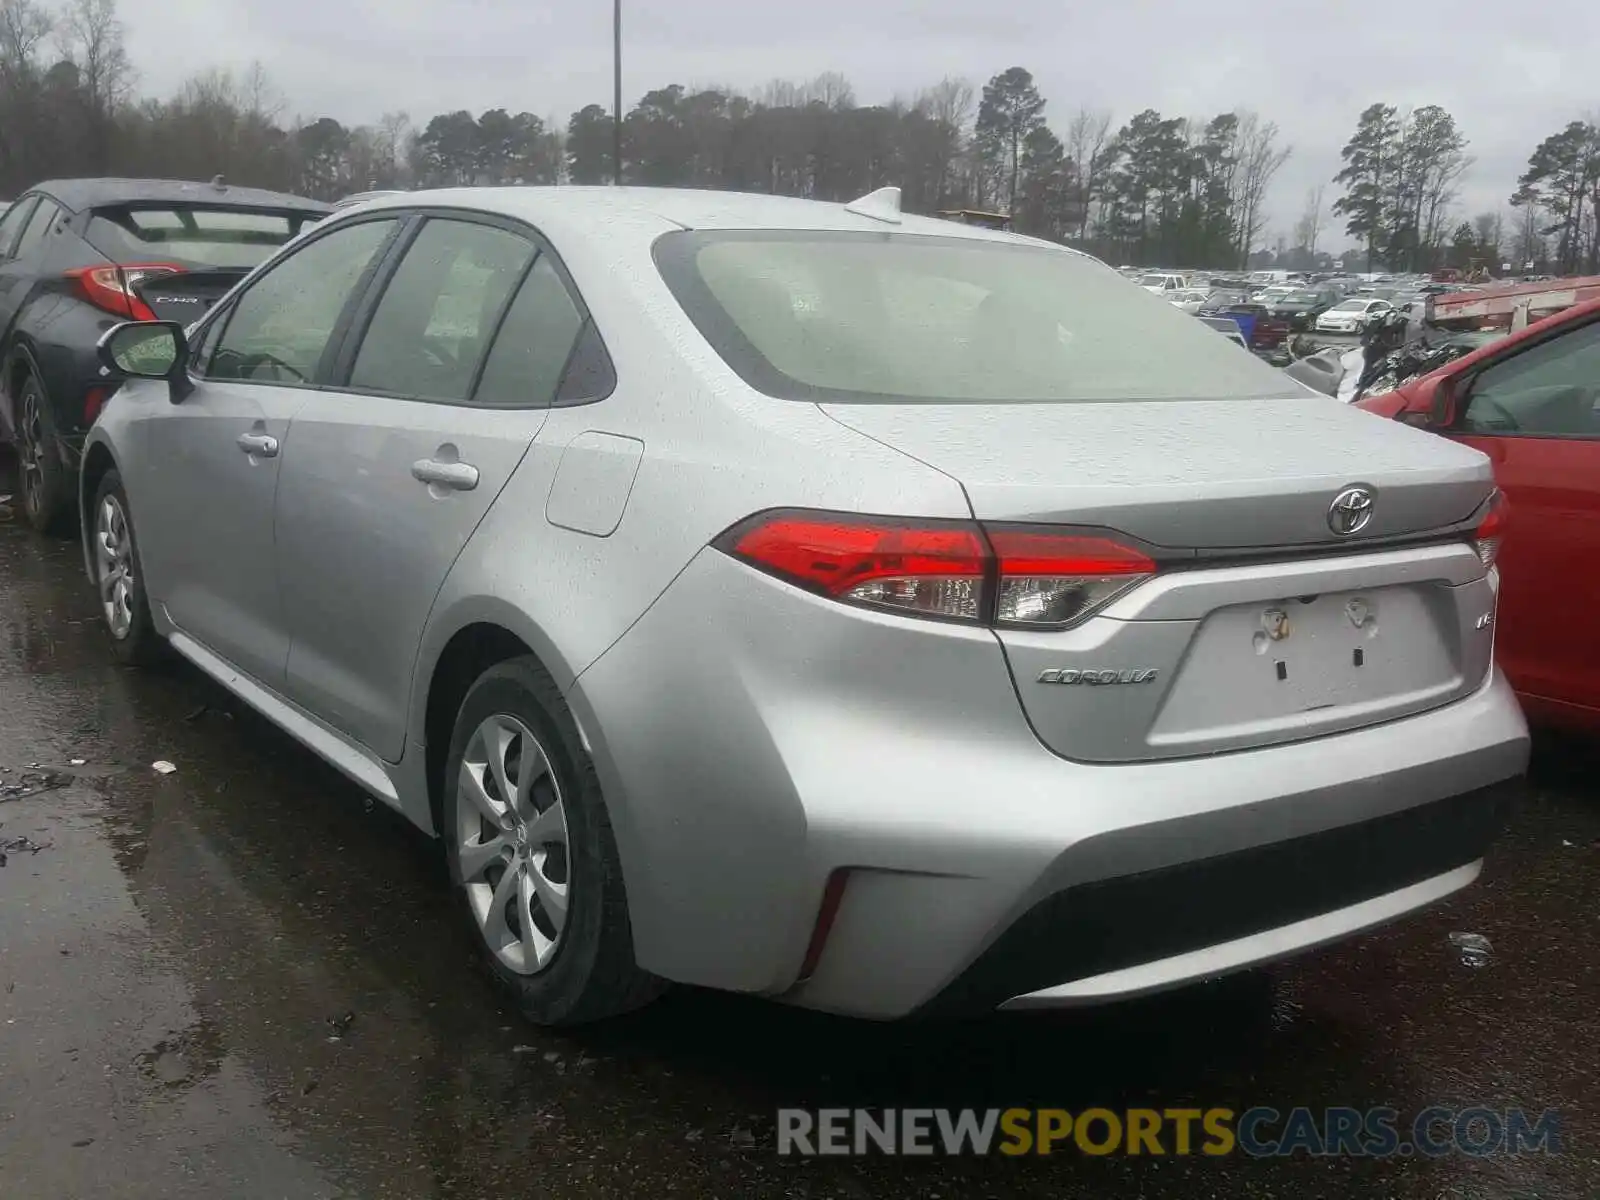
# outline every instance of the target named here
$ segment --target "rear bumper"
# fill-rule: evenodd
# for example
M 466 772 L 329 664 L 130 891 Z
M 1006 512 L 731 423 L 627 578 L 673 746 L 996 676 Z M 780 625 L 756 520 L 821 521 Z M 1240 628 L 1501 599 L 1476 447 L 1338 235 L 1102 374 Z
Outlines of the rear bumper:
M 1440 709 L 1360 730 L 1263 749 L 1157 762 L 1088 764 L 1060 759 L 1033 736 L 992 633 L 848 609 L 799 591 L 707 550 L 608 653 L 581 675 L 569 696 L 592 750 L 617 835 L 640 965 L 670 979 L 781 997 L 799 1005 L 883 1019 L 934 1009 L 1110 999 L 1294 952 L 1421 905 L 1466 882 L 1495 829 L 1505 784 L 1526 769 L 1527 729 L 1510 689 L 1496 672 L 1475 693 Z M 800 979 L 829 879 L 843 874 L 843 897 L 810 978 Z
M 1045 898 L 1020 917 L 932 1003 L 935 1008 L 971 1009 L 1079 1004 L 1147 992 L 1253 965 L 1347 936 L 1442 898 L 1475 880 L 1482 856 L 1501 827 L 1515 788 L 1503 783 L 1367 821 L 1175 866 L 1069 888 Z

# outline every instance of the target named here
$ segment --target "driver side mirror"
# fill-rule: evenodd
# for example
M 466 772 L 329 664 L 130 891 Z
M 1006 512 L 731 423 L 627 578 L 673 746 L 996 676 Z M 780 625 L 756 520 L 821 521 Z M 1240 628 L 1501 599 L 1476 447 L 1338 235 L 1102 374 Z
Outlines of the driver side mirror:
M 173 403 L 180 403 L 193 390 L 187 374 L 188 347 L 183 327 L 175 322 L 160 321 L 156 322 L 128 322 L 117 325 L 102 336 L 97 346 L 98 355 L 103 366 L 114 373 L 135 378 L 165 379 L 169 384 Z

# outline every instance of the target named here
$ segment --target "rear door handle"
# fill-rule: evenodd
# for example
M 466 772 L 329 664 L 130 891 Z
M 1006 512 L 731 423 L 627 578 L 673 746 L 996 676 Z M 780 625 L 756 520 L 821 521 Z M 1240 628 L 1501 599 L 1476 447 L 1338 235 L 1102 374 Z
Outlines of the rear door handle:
M 443 462 L 433 459 L 421 459 L 412 464 L 411 473 L 418 481 L 459 491 L 470 491 L 477 487 L 479 480 L 479 470 L 470 464 L 458 462 Z
M 241 451 L 251 455 L 263 457 L 276 457 L 279 450 L 279 443 L 276 438 L 265 434 L 247 433 L 239 436 L 236 442 Z

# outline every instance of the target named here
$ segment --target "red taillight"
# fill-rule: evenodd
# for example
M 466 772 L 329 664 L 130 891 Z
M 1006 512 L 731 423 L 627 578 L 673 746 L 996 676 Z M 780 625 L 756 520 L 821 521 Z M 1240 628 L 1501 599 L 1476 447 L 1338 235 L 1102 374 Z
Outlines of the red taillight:
M 805 587 L 840 599 L 929 615 L 976 621 L 980 619 L 987 552 L 976 525 L 961 522 L 914 524 L 882 519 L 797 513 L 773 513 L 732 530 L 724 549 Z
M 76 268 L 66 271 L 65 275 L 74 281 L 82 298 L 96 307 L 124 318 L 141 321 L 157 320 L 156 314 L 131 290 L 141 281 L 156 276 L 181 273 L 184 268 L 171 264 L 128 264 L 124 265 Z
M 1145 554 L 1111 538 L 1061 533 L 1039 528 L 985 527 L 965 521 L 920 521 L 805 512 L 771 512 L 751 518 L 717 540 L 718 548 L 805 588 L 842 600 L 909 614 L 1005 625 L 1062 627 L 1082 620 L 1155 573 L 1157 564 Z
M 1474 533 L 1474 544 L 1478 554 L 1486 569 L 1494 566 L 1502 543 L 1509 515 L 1509 504 L 1503 493 L 1497 490 L 1491 498 L 1489 511 Z

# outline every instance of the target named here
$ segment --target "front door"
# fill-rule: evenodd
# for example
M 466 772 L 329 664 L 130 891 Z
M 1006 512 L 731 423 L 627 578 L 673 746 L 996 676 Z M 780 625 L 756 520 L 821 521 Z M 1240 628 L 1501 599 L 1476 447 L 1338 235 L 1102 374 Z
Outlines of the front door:
M 403 746 L 411 677 L 423 628 L 448 572 L 542 426 L 582 317 L 551 260 L 523 232 L 464 217 L 426 221 L 375 302 L 360 342 L 345 351 L 345 387 L 317 394 L 294 420 L 278 499 L 276 534 L 287 621 L 293 637 L 286 674 L 289 698 L 387 760 L 399 760 Z M 531 513 L 527 556 L 536 559 L 541 517 Z
M 1496 479 L 1510 502 L 1510 521 L 1499 559 L 1501 587 L 1496 640 L 1497 659 L 1518 692 L 1557 717 L 1566 706 L 1600 713 L 1600 319 L 1521 348 L 1469 378 L 1456 434 L 1492 458 Z
M 178 629 L 259 682 L 280 688 L 288 650 L 273 537 L 273 509 L 291 423 L 319 380 L 335 329 L 398 222 L 386 219 L 336 229 L 301 246 L 250 284 L 217 318 L 226 324 L 205 339 L 209 348 L 193 391 L 160 419 L 161 462 L 151 463 L 139 492 L 148 511 L 136 514 L 147 575 L 162 592 L 154 597 Z

